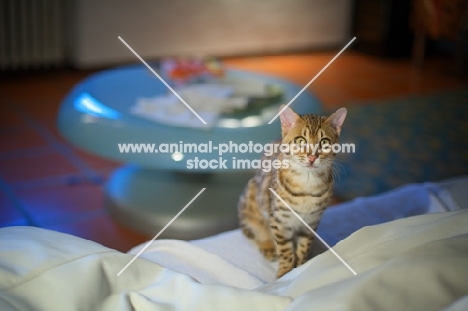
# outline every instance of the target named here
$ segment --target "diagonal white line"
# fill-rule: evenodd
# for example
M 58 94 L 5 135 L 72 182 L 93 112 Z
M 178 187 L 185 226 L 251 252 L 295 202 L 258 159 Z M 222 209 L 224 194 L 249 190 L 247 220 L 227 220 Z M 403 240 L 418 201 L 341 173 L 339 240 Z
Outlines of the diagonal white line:
M 176 93 L 172 87 L 168 84 L 150 67 L 123 39 L 119 36 L 118 35 L 118 39 L 123 42 L 124 45 L 132 52 L 160 81 L 187 107 L 202 123 L 206 125 L 207 123 L 189 106 L 183 98 Z
M 334 62 L 339 55 L 348 47 L 356 38 L 357 37 L 353 37 L 349 43 L 330 61 L 327 64 L 311 81 L 309 81 L 307 85 L 301 89 L 301 91 L 294 97 L 290 100 L 288 104 L 279 111 L 268 124 L 271 124 L 277 117 L 281 115 L 286 108 L 289 107 L 294 100 L 309 87 L 321 73 L 327 69 L 330 64 Z
M 321 238 L 304 220 L 286 203 L 272 188 L 268 188 L 285 206 L 289 208 L 294 215 L 315 235 L 338 259 L 355 275 L 357 275 L 357 274 L 339 255 Z
M 135 260 L 148 248 L 151 243 L 155 241 L 167 228 L 168 226 L 172 224 L 172 222 L 176 220 L 180 215 L 183 212 L 192 204 L 199 195 L 207 189 L 203 188 L 195 197 L 193 197 L 191 201 L 187 203 L 187 204 L 179 213 L 175 215 L 172 219 L 165 227 L 161 229 L 159 233 L 140 250 L 134 257 L 117 275 L 118 276 L 124 272 L 133 262 Z

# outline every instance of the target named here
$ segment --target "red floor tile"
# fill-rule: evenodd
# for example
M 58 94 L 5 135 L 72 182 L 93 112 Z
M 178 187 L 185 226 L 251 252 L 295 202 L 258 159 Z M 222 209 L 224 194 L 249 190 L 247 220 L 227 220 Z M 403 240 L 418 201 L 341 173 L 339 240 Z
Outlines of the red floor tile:
M 75 149 L 76 154 L 83 160 L 87 163 L 88 166 L 95 170 L 102 171 L 111 171 L 123 165 L 124 164 L 120 163 L 97 156 L 90 154 L 87 152 Z
M 48 72 L 38 73 L 26 73 L 10 77 L 9 79 L 3 78 L 0 82 L 0 93 L 2 93 L 5 98 L 12 100 L 33 101 L 42 100 L 59 100 L 64 97 L 64 92 L 60 89 L 56 87 L 59 82 L 57 74 L 52 71 Z
M 45 226 L 45 228 L 61 232 L 70 234 L 94 241 L 107 247 L 121 251 L 126 252 L 135 246 L 151 239 L 151 238 L 135 232 L 116 222 L 109 216 L 105 214 L 86 220 L 56 225 Z
M 74 153 L 88 165 L 91 169 L 95 170 L 99 170 L 110 171 L 122 165 L 122 164 L 117 162 L 102 158 L 102 157 L 94 155 L 86 151 L 80 149 L 72 145 L 66 138 L 62 136 L 58 129 L 55 118 L 53 119 L 45 119 L 38 122 L 45 127 L 58 141 L 67 145 L 72 148 Z
M 40 119 L 39 118 L 38 123 L 41 125 L 51 134 L 52 134 L 55 139 L 60 142 L 71 146 L 69 142 L 63 137 L 58 128 L 57 123 L 57 118 L 56 114 L 52 117 Z
M 59 154 L 49 154 L 45 155 L 41 155 L 33 157 L 23 157 L 15 159 L 0 161 L 0 176 L 7 182 L 15 182 L 44 177 L 79 173 L 79 171 L 65 158 Z
M 64 70 L 57 73 L 57 84 L 54 86 L 65 93 L 63 94 L 68 94 L 71 89 L 79 83 L 83 81 L 98 71 L 92 70 L 74 70 L 72 71 L 68 70 Z
M 16 100 L 15 103 L 24 111 L 31 116 L 38 120 L 47 119 L 55 119 L 57 116 L 61 102 L 61 98 L 59 99 L 49 99 L 27 100 Z
M 23 205 L 26 211 L 36 219 L 40 225 L 72 221 L 79 213 L 95 211 L 102 209 L 104 200 L 103 191 L 100 186 L 93 185 L 83 183 L 74 185 L 61 185 L 22 190 L 16 190 L 16 194 Z
M 28 127 L 24 126 L 12 126 L 8 127 L 0 126 L 0 153 L 6 151 L 11 151 L 31 148 L 43 146 L 47 146 L 47 144 L 38 134 Z
M 5 103 L 0 100 L 0 127 L 19 126 L 25 126 L 25 124 L 23 121 L 10 107 L 6 106 L 6 103 Z

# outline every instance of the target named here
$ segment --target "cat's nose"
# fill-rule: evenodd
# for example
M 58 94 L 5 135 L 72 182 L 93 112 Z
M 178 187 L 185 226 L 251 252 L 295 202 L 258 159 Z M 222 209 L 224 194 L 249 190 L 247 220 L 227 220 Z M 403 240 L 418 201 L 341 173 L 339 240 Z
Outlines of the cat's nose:
M 314 162 L 317 158 L 317 156 L 313 155 L 309 155 L 308 157 L 310 164 L 313 164 Z

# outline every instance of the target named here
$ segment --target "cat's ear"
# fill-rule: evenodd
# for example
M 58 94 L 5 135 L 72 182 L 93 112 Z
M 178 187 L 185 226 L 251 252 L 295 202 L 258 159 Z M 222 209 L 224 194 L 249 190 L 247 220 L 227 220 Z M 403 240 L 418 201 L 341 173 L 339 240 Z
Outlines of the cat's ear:
M 294 112 L 291 108 L 287 107 L 280 115 L 281 126 L 283 135 L 285 135 L 295 124 L 299 118 L 300 118 L 298 114 Z M 281 105 L 280 110 L 281 111 L 285 106 L 286 105 Z
M 332 128 L 335 129 L 336 133 L 340 136 L 341 128 L 345 120 L 347 113 L 347 109 L 345 108 L 340 108 L 328 118 L 326 122 L 329 122 Z

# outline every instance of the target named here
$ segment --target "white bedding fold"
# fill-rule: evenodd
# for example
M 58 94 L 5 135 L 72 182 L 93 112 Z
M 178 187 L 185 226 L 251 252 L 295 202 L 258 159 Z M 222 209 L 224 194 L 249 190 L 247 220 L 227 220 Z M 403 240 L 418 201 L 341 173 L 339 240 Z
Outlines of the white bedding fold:
M 283 310 L 291 302 L 291 298 L 272 295 L 220 285 L 201 284 L 187 275 L 167 269 L 143 258 L 137 258 L 120 276 L 116 275 L 134 256 L 109 249 L 96 243 L 62 233 L 31 227 L 0 228 L 0 311 L 17 310 L 46 310 L 50 311 L 77 310 L 98 310 L 121 311 L 139 310 L 143 311 L 154 310 L 188 311 L 193 310 L 221 310 L 230 311 L 263 309 L 277 311 Z
M 220 284 L 247 289 L 252 289 L 264 284 L 264 280 L 260 279 L 261 276 L 245 269 L 246 265 L 241 262 L 245 260 L 251 262 L 257 260 L 256 256 L 253 258 L 244 251 L 238 251 L 245 248 L 245 241 L 242 242 L 243 248 L 236 248 L 236 236 L 240 233 L 236 231 L 226 234 L 224 239 L 232 251 L 222 254 L 217 254 L 216 251 L 209 252 L 209 243 L 206 241 L 192 244 L 188 242 L 177 240 L 161 240 L 153 242 L 140 256 L 160 265 L 175 271 L 186 274 L 203 284 Z M 239 253 L 241 261 L 236 263 L 234 260 L 227 258 L 232 253 Z M 136 254 L 147 244 L 143 244 L 132 249 L 129 253 Z M 215 245 L 220 246 L 223 241 L 217 240 Z M 203 244 L 208 250 L 206 250 L 196 244 Z M 263 270 L 261 258 L 258 265 Z M 215 250 L 219 250 L 218 246 Z
M 277 280 L 252 290 L 239 289 L 234 286 L 255 286 L 262 279 L 247 271 L 241 272 L 248 260 L 257 260 L 248 254 L 255 247 L 249 243 L 225 245 L 238 253 L 238 257 L 225 257 L 201 248 L 201 244 L 210 245 L 209 241 L 192 245 L 188 242 L 156 241 L 149 250 L 168 265 L 188 271 L 188 275 L 168 269 L 143 258 L 138 258 L 118 277 L 117 273 L 134 257 L 73 236 L 31 227 L 0 228 L 0 310 L 231 310 L 299 310 L 370 310 L 456 310 L 467 305 L 462 297 L 468 295 L 468 209 L 460 211 L 422 215 L 361 229 L 336 245 L 334 249 L 358 273 L 356 277 L 330 252 L 325 252 Z M 217 238 L 229 241 L 242 235 L 235 231 Z M 233 284 L 202 284 L 193 278 Z M 191 256 L 198 256 L 199 265 L 196 260 L 190 260 Z M 244 256 L 240 263 L 235 260 Z M 195 274 L 194 268 L 202 270 Z

